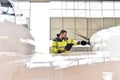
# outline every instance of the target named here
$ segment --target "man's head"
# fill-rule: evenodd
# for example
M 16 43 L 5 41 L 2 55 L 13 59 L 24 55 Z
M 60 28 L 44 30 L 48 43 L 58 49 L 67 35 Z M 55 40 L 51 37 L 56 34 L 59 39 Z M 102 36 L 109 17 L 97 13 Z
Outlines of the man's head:
M 67 31 L 65 30 L 61 30 L 60 33 L 60 38 L 64 39 L 65 38 L 67 37 Z

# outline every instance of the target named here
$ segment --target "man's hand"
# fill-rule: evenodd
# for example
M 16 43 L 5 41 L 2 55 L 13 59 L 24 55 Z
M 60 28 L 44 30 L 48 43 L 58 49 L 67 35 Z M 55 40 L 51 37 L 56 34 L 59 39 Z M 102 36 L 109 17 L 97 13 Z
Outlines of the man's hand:
M 67 51 L 68 50 L 64 49 L 62 50 L 60 51 L 63 52 Z
M 68 50 L 64 49 L 62 50 L 58 50 L 58 54 L 62 53 Z

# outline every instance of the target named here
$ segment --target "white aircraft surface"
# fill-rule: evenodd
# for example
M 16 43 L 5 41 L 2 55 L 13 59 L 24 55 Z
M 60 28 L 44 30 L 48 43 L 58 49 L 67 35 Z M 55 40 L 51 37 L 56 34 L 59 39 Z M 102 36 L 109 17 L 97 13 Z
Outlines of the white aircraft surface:
M 107 52 L 114 55 L 119 55 L 120 51 L 120 26 L 116 26 L 112 27 L 109 27 L 111 28 L 101 30 L 95 33 L 91 36 L 90 41 L 93 51 L 97 52 L 98 51 L 103 52 Z
M 34 52 L 35 48 L 34 44 L 34 40 L 32 36 L 29 31 L 26 20 L 20 10 L 20 9 L 15 6 L 13 1 L 9 0 L 0 0 L 0 51 L 3 52 L 16 52 L 26 54 L 32 54 Z

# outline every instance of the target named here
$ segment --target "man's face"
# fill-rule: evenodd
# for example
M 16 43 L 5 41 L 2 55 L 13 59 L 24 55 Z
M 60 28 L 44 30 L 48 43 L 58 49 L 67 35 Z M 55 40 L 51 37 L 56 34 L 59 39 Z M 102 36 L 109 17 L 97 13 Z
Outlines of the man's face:
M 65 31 L 62 35 L 62 38 L 66 38 L 67 37 L 67 33 Z

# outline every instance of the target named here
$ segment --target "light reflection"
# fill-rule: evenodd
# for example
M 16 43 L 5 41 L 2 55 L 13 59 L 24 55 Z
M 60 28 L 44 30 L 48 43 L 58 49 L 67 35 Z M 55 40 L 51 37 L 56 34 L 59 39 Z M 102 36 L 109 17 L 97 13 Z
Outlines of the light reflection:
M 32 58 L 30 62 L 28 64 L 27 62 L 27 66 L 28 68 L 43 67 L 52 67 L 56 69 L 60 69 L 65 68 L 72 66 L 87 64 L 91 64 L 101 62 L 115 61 L 120 60 L 119 57 L 110 56 L 107 52 L 106 54 L 104 53 L 103 55 L 101 51 L 101 54 L 99 54 L 100 52 L 97 54 L 88 54 L 90 55 L 86 54 L 81 54 L 83 55 L 79 54 L 75 54 L 74 56 L 74 54 L 70 55 L 72 54 L 64 55 L 59 55 L 45 54 L 36 53 Z

